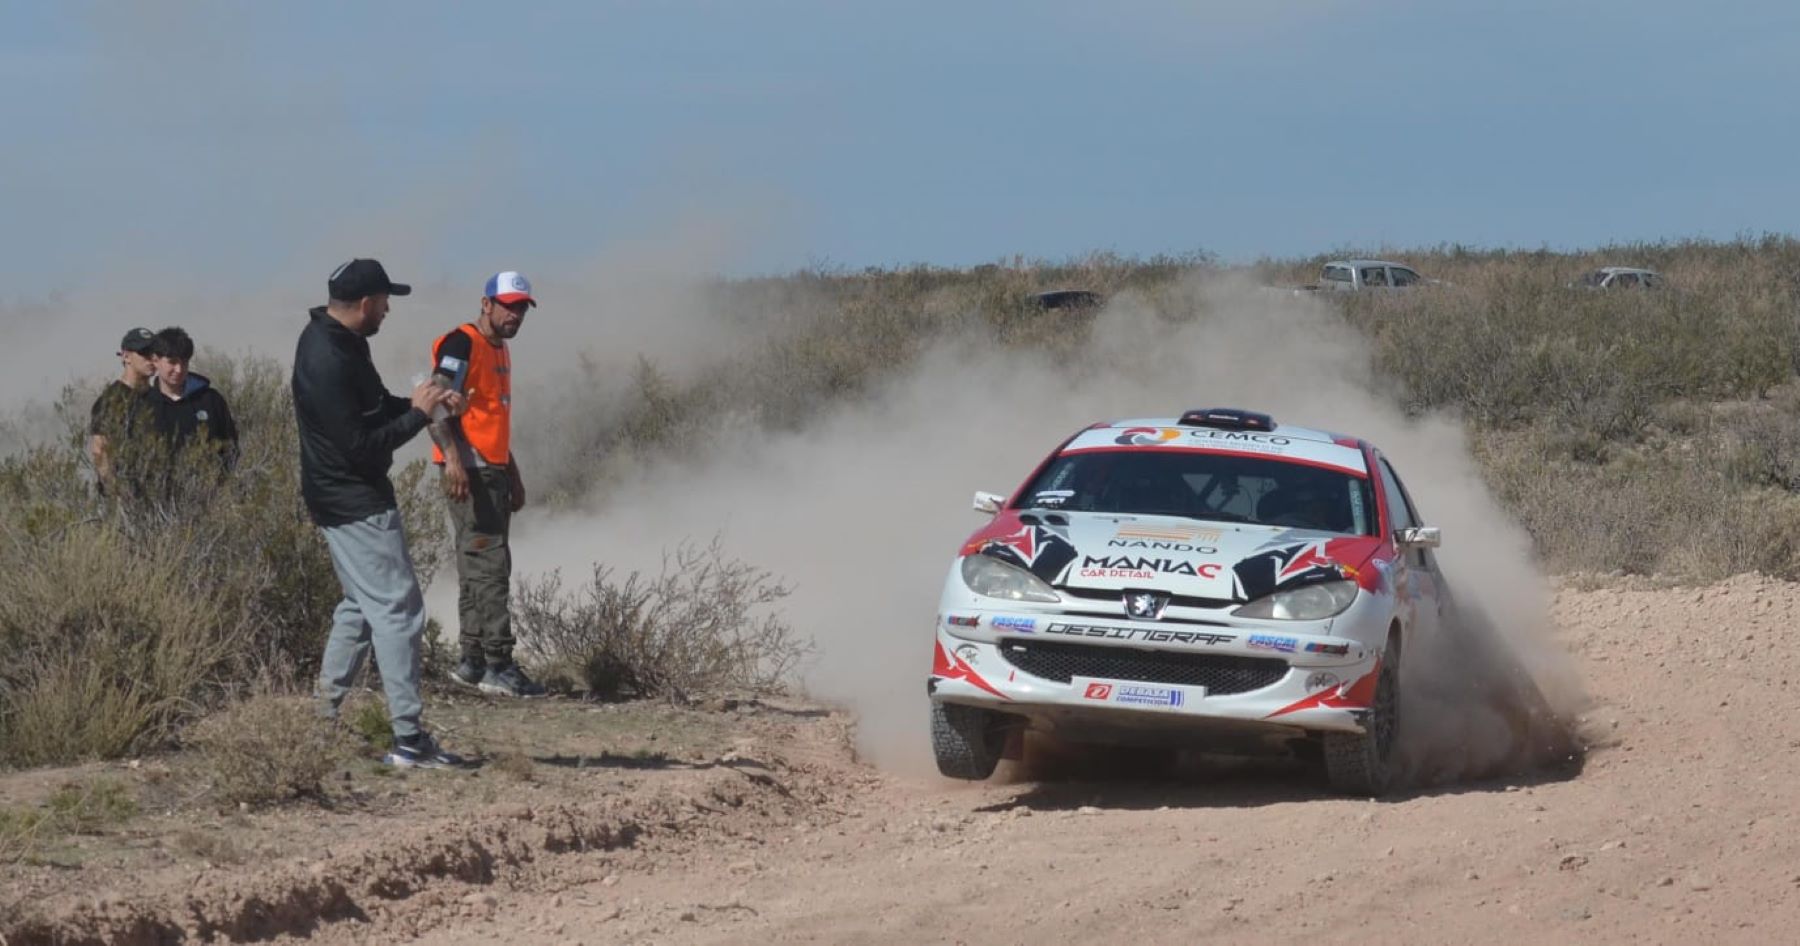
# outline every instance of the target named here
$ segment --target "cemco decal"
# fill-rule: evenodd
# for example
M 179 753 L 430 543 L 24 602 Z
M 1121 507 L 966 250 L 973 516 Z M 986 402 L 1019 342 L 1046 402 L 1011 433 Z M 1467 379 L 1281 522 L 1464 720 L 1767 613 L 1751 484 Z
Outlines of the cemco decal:
M 1120 445 L 1141 446 L 1161 444 L 1176 440 L 1181 435 L 1178 430 L 1170 428 L 1146 427 L 1132 427 L 1123 429 L 1114 442 Z

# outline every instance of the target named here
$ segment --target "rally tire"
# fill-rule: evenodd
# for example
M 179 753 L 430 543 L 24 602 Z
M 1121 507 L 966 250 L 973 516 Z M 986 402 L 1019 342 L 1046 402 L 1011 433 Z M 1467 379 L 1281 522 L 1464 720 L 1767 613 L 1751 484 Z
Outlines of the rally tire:
M 1324 734 L 1322 747 L 1327 782 L 1334 791 L 1345 794 L 1371 797 L 1383 795 L 1392 788 L 1395 780 L 1396 757 L 1395 748 L 1399 726 L 1399 649 L 1397 640 L 1390 639 L 1379 668 L 1376 687 L 1364 733 L 1329 732 Z
M 931 706 L 931 730 L 933 750 L 939 771 L 946 777 L 976 781 L 985 780 L 993 774 L 1004 750 L 1006 736 L 1003 714 L 974 707 L 932 701 Z

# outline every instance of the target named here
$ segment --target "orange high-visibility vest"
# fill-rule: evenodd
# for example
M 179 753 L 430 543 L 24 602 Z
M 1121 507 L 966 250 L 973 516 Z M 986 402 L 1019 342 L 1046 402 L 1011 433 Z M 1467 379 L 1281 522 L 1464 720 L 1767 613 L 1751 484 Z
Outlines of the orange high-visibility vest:
M 433 348 L 435 371 L 451 378 L 454 387 L 465 395 L 468 407 L 459 420 L 464 439 L 476 454 L 477 465 L 504 466 L 510 462 L 511 363 L 509 351 L 504 341 L 497 346 L 490 343 L 473 324 L 465 324 L 438 339 Z M 460 333 L 468 338 L 468 358 L 445 354 L 445 343 Z M 435 463 L 444 463 L 442 452 L 434 444 L 433 457 Z

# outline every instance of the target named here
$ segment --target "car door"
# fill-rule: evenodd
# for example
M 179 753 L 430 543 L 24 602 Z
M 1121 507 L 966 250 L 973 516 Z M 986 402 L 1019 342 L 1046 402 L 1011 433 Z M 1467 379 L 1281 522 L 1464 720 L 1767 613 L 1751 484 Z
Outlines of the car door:
M 1392 267 L 1389 272 L 1392 286 L 1397 287 L 1407 287 L 1416 285 L 1421 281 L 1421 277 L 1413 270 L 1402 267 Z
M 1385 457 L 1378 457 L 1377 470 L 1389 525 L 1389 537 L 1397 546 L 1393 577 L 1403 624 L 1415 632 L 1434 633 L 1440 625 L 1445 594 L 1434 550 L 1427 548 L 1400 548 L 1398 538 L 1403 530 L 1424 525 L 1397 475 Z
M 1361 284 L 1363 288 L 1386 288 L 1388 284 L 1387 271 L 1385 267 L 1379 266 L 1369 266 L 1361 268 L 1360 273 Z

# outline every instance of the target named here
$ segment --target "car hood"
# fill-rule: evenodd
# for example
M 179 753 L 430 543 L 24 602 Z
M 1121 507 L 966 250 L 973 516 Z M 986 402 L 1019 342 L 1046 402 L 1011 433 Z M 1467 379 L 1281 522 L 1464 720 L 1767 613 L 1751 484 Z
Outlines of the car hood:
M 1006 510 L 971 537 L 962 554 L 989 554 L 1022 567 L 1053 586 L 1086 591 L 1161 590 L 1173 595 L 1227 602 L 1250 601 L 1283 588 L 1323 580 L 1351 578 L 1372 589 L 1379 580 L 1378 570 L 1369 566 L 1383 544 L 1378 536 L 1356 536 L 1254 524 L 1205 521 L 1165 516 Z

